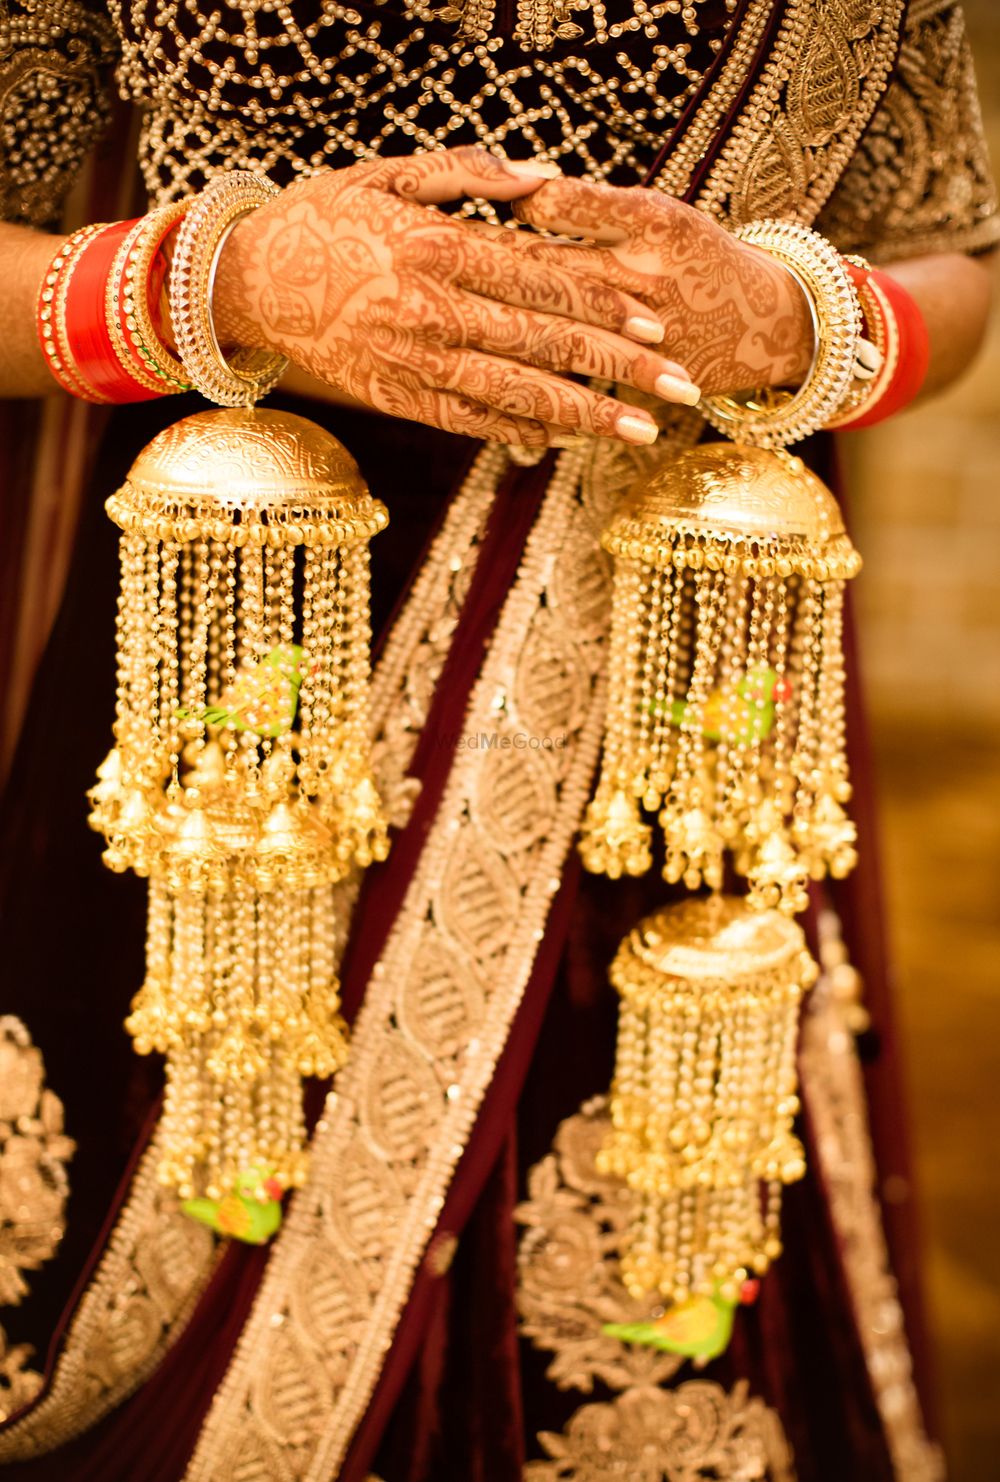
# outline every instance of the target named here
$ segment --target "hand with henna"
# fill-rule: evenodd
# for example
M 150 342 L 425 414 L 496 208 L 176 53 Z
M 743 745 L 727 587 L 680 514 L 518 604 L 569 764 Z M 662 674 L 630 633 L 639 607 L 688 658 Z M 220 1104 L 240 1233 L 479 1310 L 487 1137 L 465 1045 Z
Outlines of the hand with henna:
M 552 180 L 513 206 L 519 221 L 582 242 L 550 242 L 528 233 L 512 233 L 522 254 L 537 262 L 585 273 L 642 300 L 664 325 L 663 350 L 682 361 L 705 393 L 737 393 L 761 387 L 799 384 L 808 372 L 813 346 L 812 322 L 802 290 L 776 260 L 762 250 L 742 243 L 706 214 L 658 191 L 636 187 L 618 188 L 565 178 Z
M 640 444 L 655 441 L 657 427 L 648 413 L 568 379 L 570 375 L 608 379 L 671 400 L 694 404 L 699 394 L 684 368 L 659 354 L 662 326 L 632 294 L 563 265 L 538 262 L 435 208 L 460 198 L 524 199 L 552 173 L 547 167 L 510 162 L 471 147 L 403 159 L 388 159 L 320 173 L 295 184 L 237 224 L 221 255 L 214 300 L 217 331 L 228 344 L 276 349 L 323 382 L 384 413 L 479 437 L 536 447 L 580 430 Z

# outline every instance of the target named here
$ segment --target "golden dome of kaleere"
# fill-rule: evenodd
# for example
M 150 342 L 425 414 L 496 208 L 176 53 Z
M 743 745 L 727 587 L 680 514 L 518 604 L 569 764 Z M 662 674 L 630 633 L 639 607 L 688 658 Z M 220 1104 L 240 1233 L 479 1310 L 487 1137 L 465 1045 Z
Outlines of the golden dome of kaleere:
M 118 526 L 161 539 L 211 538 L 233 544 L 257 543 L 266 545 L 350 543 L 369 538 L 384 528 L 388 518 L 384 505 L 370 495 L 353 458 L 336 438 L 314 423 L 290 413 L 268 409 L 233 408 L 202 411 L 163 429 L 137 457 L 122 487 L 107 502 L 108 513 Z
M 633 488 L 601 540 L 611 554 L 677 567 L 739 570 L 743 575 L 769 574 L 758 569 L 761 560 L 781 561 L 781 576 L 796 574 L 823 579 L 849 579 L 860 569 L 861 559 L 846 532 L 838 504 L 823 482 L 796 455 L 749 446 L 715 442 L 698 445 L 664 464 Z
M 679 902 L 642 920 L 622 943 L 616 962 L 617 976 L 623 979 L 654 975 L 696 982 L 719 981 L 728 982 L 754 977 L 765 972 L 799 971 L 806 947 L 803 929 L 787 915 L 776 911 L 754 911 L 743 898 L 715 894 Z

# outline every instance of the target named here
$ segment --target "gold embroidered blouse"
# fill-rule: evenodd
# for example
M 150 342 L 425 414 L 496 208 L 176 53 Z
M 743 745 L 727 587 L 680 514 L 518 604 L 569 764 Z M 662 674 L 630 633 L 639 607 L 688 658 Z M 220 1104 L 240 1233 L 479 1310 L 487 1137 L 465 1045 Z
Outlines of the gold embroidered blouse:
M 737 0 L 598 0 L 574 10 L 569 0 L 465 0 L 462 8 L 433 9 L 414 0 L 345 5 L 332 0 L 254 0 L 217 6 L 198 0 L 0 0 L 0 216 L 39 224 L 52 220 L 83 157 L 107 124 L 110 74 L 116 63 L 119 92 L 143 111 L 141 162 L 150 197 L 161 201 L 195 188 L 223 167 L 264 169 L 279 179 L 381 153 L 477 141 L 517 155 L 541 152 L 571 172 L 628 184 L 644 175 L 726 38 Z M 837 243 L 885 259 L 934 250 L 981 250 L 1000 239 L 1000 227 L 961 7 L 950 0 L 912 0 L 896 72 L 820 224 Z

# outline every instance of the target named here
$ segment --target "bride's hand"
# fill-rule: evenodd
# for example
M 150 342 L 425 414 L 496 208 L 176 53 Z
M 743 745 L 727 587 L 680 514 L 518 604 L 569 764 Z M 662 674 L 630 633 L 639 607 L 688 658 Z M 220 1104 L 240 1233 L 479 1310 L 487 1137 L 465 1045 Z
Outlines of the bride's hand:
M 626 292 L 560 266 L 537 262 L 438 210 L 436 204 L 472 196 L 507 201 L 528 196 L 547 176 L 536 167 L 498 159 L 482 149 L 463 148 L 404 159 L 390 159 L 317 174 L 297 183 L 238 223 L 222 252 L 215 292 L 216 329 L 227 343 L 279 350 L 316 378 L 383 412 L 465 434 L 542 447 L 551 435 L 587 431 L 639 443 L 654 441 L 657 427 L 647 413 L 567 379 L 565 373 L 606 378 L 676 401 L 698 399 L 687 373 L 653 347 L 663 333 L 644 305 Z
M 642 299 L 656 314 L 666 329 L 662 349 L 682 360 L 704 393 L 737 392 L 761 387 L 798 384 L 808 372 L 812 352 L 813 326 L 803 294 L 789 274 L 768 253 L 740 242 L 704 213 L 653 189 L 611 187 L 560 177 L 514 205 L 515 215 L 526 224 L 593 244 L 553 243 L 526 233 L 518 244 L 532 260 L 588 274 Z

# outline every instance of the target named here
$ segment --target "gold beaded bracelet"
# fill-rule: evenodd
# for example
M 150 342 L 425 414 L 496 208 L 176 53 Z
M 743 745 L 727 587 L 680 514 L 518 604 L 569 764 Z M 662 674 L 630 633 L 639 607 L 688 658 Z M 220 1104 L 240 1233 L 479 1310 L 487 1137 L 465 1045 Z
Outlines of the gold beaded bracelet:
M 154 258 L 161 249 L 166 236 L 183 218 L 188 208 L 188 201 L 170 204 L 141 218 L 122 243 L 108 279 L 106 314 L 109 333 L 118 354 L 131 368 L 134 375 L 152 390 L 178 392 L 193 389 L 181 362 L 165 346 L 153 322 L 149 305 L 148 285 Z
M 241 350 L 229 360 L 222 352 L 213 320 L 212 297 L 219 260 L 226 238 L 238 221 L 280 193 L 271 181 L 247 171 L 230 171 L 211 182 L 188 209 L 178 235 L 171 266 L 169 299 L 175 339 L 187 379 L 209 400 L 224 406 L 250 406 L 275 385 L 289 363 L 285 357 L 269 351 Z
M 704 397 L 700 406 L 708 421 L 718 430 L 738 441 L 776 449 L 799 441 L 828 424 L 838 414 L 854 384 L 859 364 L 863 366 L 868 358 L 863 351 L 861 307 L 849 271 L 834 247 L 818 233 L 792 222 L 760 221 L 738 228 L 734 234 L 739 240 L 762 249 L 774 256 L 803 289 L 813 322 L 816 343 L 809 372 L 802 386 L 794 392 L 771 389 L 756 392 L 744 399 L 726 395 Z

